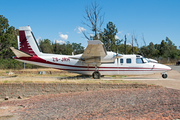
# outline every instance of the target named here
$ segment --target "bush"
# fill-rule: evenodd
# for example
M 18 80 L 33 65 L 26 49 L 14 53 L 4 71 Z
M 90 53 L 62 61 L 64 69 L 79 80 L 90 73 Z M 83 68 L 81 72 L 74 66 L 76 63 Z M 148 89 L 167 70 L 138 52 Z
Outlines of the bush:
M 13 59 L 8 58 L 10 59 L 0 59 L 0 69 L 23 69 L 24 67 L 24 63 Z M 37 68 L 41 68 L 41 66 L 34 65 L 30 64 L 25 64 L 25 68 L 32 69 Z

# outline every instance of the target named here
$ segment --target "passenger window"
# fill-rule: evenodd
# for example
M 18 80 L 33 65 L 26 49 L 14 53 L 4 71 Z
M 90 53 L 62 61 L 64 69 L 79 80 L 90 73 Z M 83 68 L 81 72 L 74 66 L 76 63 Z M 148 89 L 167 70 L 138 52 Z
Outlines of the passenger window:
M 141 64 L 139 63 L 143 63 L 142 59 L 140 58 L 136 58 L 136 63 Z
M 131 63 L 131 59 L 129 57 L 127 60 L 126 58 L 126 63 L 130 64 Z
M 123 63 L 123 59 L 120 59 L 120 63 Z

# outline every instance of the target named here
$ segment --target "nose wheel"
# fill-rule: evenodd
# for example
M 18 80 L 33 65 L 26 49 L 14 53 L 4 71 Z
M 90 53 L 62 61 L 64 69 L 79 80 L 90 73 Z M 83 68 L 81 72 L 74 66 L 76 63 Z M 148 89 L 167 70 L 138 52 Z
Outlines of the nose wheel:
M 162 73 L 162 78 L 166 79 L 168 76 L 166 72 L 164 73 Z
M 98 71 L 95 71 L 95 73 L 94 71 L 92 75 L 94 79 L 100 79 L 101 75 Z

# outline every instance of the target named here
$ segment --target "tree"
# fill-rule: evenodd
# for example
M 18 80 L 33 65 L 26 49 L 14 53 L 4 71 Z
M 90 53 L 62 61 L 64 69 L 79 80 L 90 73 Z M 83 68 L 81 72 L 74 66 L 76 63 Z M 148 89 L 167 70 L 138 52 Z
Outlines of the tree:
M 66 43 L 65 52 L 64 54 L 68 55 L 72 55 L 73 50 L 72 45 L 72 43 L 71 45 L 69 41 Z
M 107 51 L 112 51 L 116 52 L 118 49 L 118 47 L 122 41 L 123 40 L 116 39 L 116 37 L 115 37 L 118 31 L 115 25 L 116 24 L 114 24 L 111 22 L 109 22 L 106 27 L 105 29 L 104 27 L 104 32 L 101 32 L 99 35 L 100 39 L 104 44 Z
M 85 8 L 86 16 L 84 16 L 84 19 L 88 22 L 83 22 L 83 24 L 84 24 L 90 28 L 94 33 L 94 35 L 93 39 L 96 39 L 97 41 L 98 37 L 98 32 L 101 32 L 101 27 L 103 23 L 104 19 L 104 16 L 102 15 L 100 15 L 101 7 L 100 9 L 99 4 L 95 3 L 97 2 L 95 0 L 94 3 L 91 4 L 91 6 L 88 6 Z M 91 39 L 85 34 L 85 31 L 82 31 L 84 35 L 87 39 Z
M 115 25 L 111 22 L 110 21 L 107 25 L 107 28 L 104 29 L 104 37 L 103 41 L 107 50 L 109 51 L 109 50 L 113 51 L 114 49 L 112 48 L 115 48 L 116 43 L 117 39 L 115 38 L 116 34 L 118 31 Z
M 39 41 L 41 51 L 45 53 L 53 53 L 53 46 L 51 45 L 51 41 L 48 39 L 43 39 L 45 40 L 40 40 L 40 43 Z
M 81 43 L 77 44 L 78 43 L 72 43 L 72 48 L 74 52 L 74 54 L 80 54 L 84 52 L 84 48 L 85 47 L 81 46 Z
M 9 26 L 8 21 L 9 20 L 1 15 L 0 16 L 0 57 L 1 59 L 5 59 L 12 58 L 13 54 L 14 55 L 12 51 L 11 52 L 10 47 L 14 47 L 17 48 L 17 40 L 18 30 L 14 30 L 16 29 L 12 26 Z
M 142 46 L 140 49 L 140 54 L 145 57 L 148 57 L 149 55 L 149 51 L 147 47 L 148 46 Z
M 149 58 L 154 58 L 152 57 L 156 55 L 156 51 L 153 43 L 151 41 L 147 47 L 149 51 L 148 59 Z
M 168 58 L 169 57 L 174 59 L 175 58 L 177 58 L 178 54 L 177 46 L 175 46 L 175 44 L 167 37 L 166 36 L 166 41 L 169 48 L 168 50 L 169 54 Z

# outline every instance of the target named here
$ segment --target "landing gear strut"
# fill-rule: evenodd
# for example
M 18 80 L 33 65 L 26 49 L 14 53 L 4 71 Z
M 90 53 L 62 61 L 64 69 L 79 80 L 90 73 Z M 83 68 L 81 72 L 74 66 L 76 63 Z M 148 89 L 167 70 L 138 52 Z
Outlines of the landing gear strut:
M 92 75 L 94 79 L 100 79 L 101 75 L 100 72 L 97 71 L 98 67 L 97 69 L 97 65 L 95 65 L 95 71 L 96 69 L 95 73 L 94 71 Z
M 165 72 L 166 73 L 162 73 L 162 78 L 164 78 L 164 79 L 168 77 L 167 73 Z

